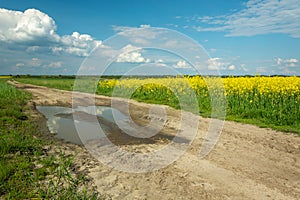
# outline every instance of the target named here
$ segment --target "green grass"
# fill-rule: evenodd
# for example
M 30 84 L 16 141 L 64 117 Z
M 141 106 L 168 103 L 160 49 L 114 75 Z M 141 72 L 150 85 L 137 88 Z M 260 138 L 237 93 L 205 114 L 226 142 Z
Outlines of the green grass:
M 59 89 L 63 90 L 72 91 L 74 88 L 74 83 L 75 79 L 71 78 L 52 78 L 48 77 L 50 78 L 21 78 L 15 79 L 20 82 L 25 83 L 42 86 L 46 86 L 46 87 Z M 96 90 L 97 85 L 96 85 L 99 79 L 94 77 L 92 78 L 87 78 L 83 77 L 85 78 L 78 78 L 77 80 L 80 86 L 81 87 L 77 87 L 77 91 L 88 92 L 92 92 Z
M 72 160 L 75 156 L 66 156 L 63 151 L 58 155 L 49 155 L 42 147 L 50 142 L 41 139 L 39 131 L 36 124 L 32 122 L 24 112 L 27 101 L 31 98 L 30 94 L 16 89 L 5 82 L 5 80 L 0 80 L 0 199 L 28 199 L 32 198 L 45 199 L 99 199 L 102 197 L 93 189 L 84 188 L 86 181 L 83 175 L 71 173 Z M 81 191 L 77 188 L 82 188 Z
M 15 79 L 20 82 L 25 83 L 42 86 L 64 90 L 68 90 L 69 91 L 73 90 L 74 80 L 75 79 L 57 78 L 17 78 L 19 79 Z
M 256 95 L 257 90 L 244 96 L 238 95 L 228 95 L 226 98 L 226 120 L 230 120 L 245 123 L 254 124 L 263 127 L 268 127 L 276 130 L 288 132 L 294 132 L 300 134 L 299 102 L 300 101 L 295 101 L 296 96 L 292 99 L 283 97 L 281 98 L 272 98 Z M 193 109 L 192 103 L 186 96 L 179 100 L 174 93 L 170 92 L 169 88 L 154 86 L 155 90 L 149 90 L 146 85 L 144 85 L 131 92 L 131 88 L 121 86 L 118 90 L 117 96 L 135 99 L 135 100 L 149 103 L 169 105 L 174 108 L 188 110 L 206 117 L 210 117 L 212 108 L 210 99 L 210 95 L 206 89 L 200 88 L 196 92 L 198 103 L 199 113 L 196 113 Z M 69 80 L 59 79 L 52 79 L 31 78 L 27 79 L 17 79 L 17 81 L 61 89 L 70 90 L 74 89 L 74 79 Z M 95 89 L 95 85 L 98 80 L 96 79 L 89 80 L 88 78 L 82 78 L 78 91 L 92 92 L 96 91 L 97 94 L 111 96 L 115 88 L 115 85 L 111 84 L 110 79 L 107 83 L 104 79 L 102 86 Z M 256 98 L 260 99 L 256 105 L 257 107 L 252 106 L 250 101 Z M 178 102 L 182 103 L 180 106 Z

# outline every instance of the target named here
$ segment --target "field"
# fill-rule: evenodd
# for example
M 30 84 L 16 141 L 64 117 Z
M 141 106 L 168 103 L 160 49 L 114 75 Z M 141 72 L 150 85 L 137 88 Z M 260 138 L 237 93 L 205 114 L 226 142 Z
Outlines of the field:
M 27 101 L 31 99 L 31 94 L 23 91 L 18 90 L 12 86 L 8 85 L 3 78 L 0 82 L 0 172 L 0 199 L 31 199 L 29 198 L 44 199 L 97 199 L 97 194 L 93 191 L 89 192 L 77 191 L 77 188 L 82 187 L 85 183 L 84 177 L 78 173 L 75 177 L 72 173 L 70 169 L 73 164 L 74 155 L 67 155 L 62 151 L 57 155 L 45 151 L 44 146 L 48 145 L 52 142 L 41 138 L 41 133 L 36 123 L 31 120 L 26 112 L 30 110 L 27 106 Z
M 12 78 L 12 76 L 0 76 L 0 79 L 7 79 Z
M 173 86 L 182 94 L 192 92 L 196 93 L 197 107 L 190 116 L 189 120 L 199 122 L 196 136 L 182 156 L 167 166 L 156 171 L 145 173 L 129 173 L 115 169 L 110 165 L 96 160 L 83 148 L 76 145 L 70 146 L 68 153 L 79 152 L 72 162 L 65 156 L 45 166 L 71 166 L 66 167 L 71 174 L 80 174 L 85 171 L 92 181 L 98 193 L 106 195 L 112 199 L 271 199 L 282 199 L 293 200 L 300 199 L 300 159 L 300 138 L 298 134 L 285 133 L 267 128 L 262 128 L 252 125 L 230 121 L 225 121 L 220 138 L 211 153 L 203 159 L 198 156 L 204 141 L 210 141 L 205 138 L 212 119 L 200 117 L 199 115 L 210 115 L 209 99 L 202 94 L 209 95 L 202 79 L 196 77 L 176 78 L 162 78 L 153 80 L 148 78 L 116 80 L 111 79 L 91 80 L 80 80 L 86 87 L 74 88 L 74 80 L 70 80 L 57 78 L 53 79 L 16 79 L 21 81 L 62 87 L 68 84 L 68 90 L 76 89 L 84 91 L 89 91 L 97 86 L 97 93 L 114 96 L 116 94 L 141 101 L 170 104 L 178 110 L 156 104 L 156 108 L 165 108 L 168 115 L 167 121 L 161 131 L 151 138 L 136 138 L 121 131 L 116 124 L 110 124 L 108 138 L 120 149 L 115 152 L 105 151 L 106 145 L 101 146 L 101 141 L 92 140 L 87 147 L 104 155 L 108 154 L 110 161 L 120 160 L 119 166 L 133 163 L 134 159 L 123 156 L 125 150 L 134 154 L 153 152 L 168 147 L 177 131 L 184 131 L 181 126 L 181 112 L 178 108 L 191 109 L 186 104 L 195 102 L 182 96 L 176 97 L 176 90 L 172 91 Z M 253 78 L 233 78 L 223 79 L 226 87 L 233 88 L 231 93 L 226 93 L 227 98 L 226 109 L 228 114 L 230 102 L 238 105 L 246 99 L 248 104 L 239 106 L 241 113 L 227 115 L 245 119 L 244 112 L 252 113 L 248 110 L 253 109 L 252 102 L 265 109 L 266 102 L 278 105 L 277 111 L 286 107 L 282 101 L 292 103 L 294 101 L 288 101 L 288 91 L 296 91 L 293 98 L 298 97 L 297 88 L 291 87 L 299 79 L 294 77 L 286 78 L 251 77 Z M 37 105 L 58 106 L 72 106 L 72 91 L 60 90 L 20 83 L 11 81 L 10 84 L 25 91 L 32 93 L 32 102 Z M 148 125 L 151 120 L 160 120 L 161 113 L 154 111 L 150 114 L 151 104 L 129 100 L 130 106 L 130 115 L 136 124 L 143 126 Z M 109 106 L 112 99 L 118 100 L 118 109 L 124 113 L 126 98 L 111 98 L 106 96 L 85 94 L 81 97 L 85 105 L 89 103 L 86 97 L 90 96 L 95 97 L 95 104 L 99 106 Z M 50 194 L 55 198 L 58 194 L 79 194 L 71 190 L 78 186 L 76 185 L 70 189 L 51 190 Z M 161 162 L 154 162 L 147 160 L 138 163 L 134 170 L 139 169 L 140 164 L 148 166 L 154 166 Z M 61 180 L 65 178 L 73 183 L 65 171 L 58 170 Z M 273 88 L 271 95 L 267 96 L 267 91 L 262 92 L 257 85 L 267 88 Z M 181 146 L 186 144 L 187 140 L 172 141 Z M 61 142 L 59 147 L 64 149 L 70 145 L 69 143 Z M 164 152 L 165 157 L 173 156 L 173 150 Z M 276 84 L 280 86 L 283 80 L 288 87 L 275 88 Z M 267 120 L 265 116 L 258 112 L 261 118 L 256 120 Z M 29 127 L 29 135 L 34 135 L 33 128 Z M 186 89 L 182 86 L 189 86 L 189 83 L 194 83 L 190 89 Z M 254 98 L 269 98 L 261 102 Z M 44 163 L 43 159 L 36 159 L 37 163 Z M 76 198 L 69 197 L 66 199 L 85 199 L 80 197 Z M 35 175 L 33 166 L 29 171 Z M 29 194 L 23 198 L 29 198 L 34 196 Z M 19 119 L 26 119 L 21 113 Z M 282 100 L 278 99 L 275 95 L 282 96 Z M 30 161 L 35 158 L 28 154 Z M 36 191 L 33 187 L 27 186 L 32 191 Z M 27 129 L 23 126 L 19 133 Z M 33 183 L 26 179 L 27 185 Z M 25 155 L 22 151 L 16 155 Z M 256 82 L 251 86 L 249 82 Z M 290 108 L 298 105 L 294 103 Z M 269 107 L 268 112 L 273 113 Z M 291 124 L 286 127 L 293 128 Z M 178 104 L 180 98 L 182 104 Z M 59 149 L 56 145 L 53 149 Z M 44 129 L 42 133 L 47 134 Z M 19 102 L 14 99 L 12 102 Z M 41 197 L 45 197 L 43 192 Z M 214 83 L 215 79 L 210 80 Z M 290 123 L 287 119 L 286 123 Z
M 97 94 L 130 98 L 144 102 L 168 105 L 177 109 L 184 109 L 206 117 L 210 117 L 212 113 L 212 97 L 221 97 L 220 100 L 213 98 L 218 105 L 216 106 L 222 113 L 223 104 L 226 104 L 226 119 L 236 121 L 253 124 L 263 127 L 270 127 L 277 130 L 300 133 L 300 77 L 231 77 L 219 79 L 213 78 L 203 78 L 196 76 L 194 77 L 145 78 L 141 79 L 134 78 L 116 79 L 100 79 L 99 84 L 97 79 L 85 79 L 79 80 L 80 87 L 74 89 L 81 91 L 90 92 L 96 91 Z M 74 79 L 57 79 L 50 78 L 46 79 L 32 78 L 27 79 L 17 79 L 21 82 L 45 86 L 72 91 L 74 88 Z M 194 104 L 192 96 L 197 100 L 197 108 Z M 219 117 L 223 117 L 223 112 Z M 98 85 L 96 90 L 95 83 Z

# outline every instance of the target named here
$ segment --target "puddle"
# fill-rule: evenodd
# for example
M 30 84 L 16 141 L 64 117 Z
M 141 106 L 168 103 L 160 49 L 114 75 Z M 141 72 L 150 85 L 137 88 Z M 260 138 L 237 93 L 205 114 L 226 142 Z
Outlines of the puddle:
M 50 132 L 56 134 L 58 138 L 62 139 L 69 142 L 81 145 L 86 143 L 88 141 L 95 139 L 100 139 L 104 137 L 106 133 L 110 131 L 110 127 L 100 123 L 96 120 L 95 115 L 114 124 L 118 121 L 124 122 L 128 121 L 128 117 L 119 111 L 115 109 L 110 107 L 98 106 L 78 107 L 77 109 L 72 110 L 72 108 L 53 106 L 36 106 L 37 110 L 44 115 L 47 119 L 47 125 Z M 84 134 L 79 135 L 75 127 L 80 127 L 80 129 L 85 131 L 80 131 L 81 133 L 84 132 Z M 73 120 L 73 114 L 76 114 L 76 118 Z

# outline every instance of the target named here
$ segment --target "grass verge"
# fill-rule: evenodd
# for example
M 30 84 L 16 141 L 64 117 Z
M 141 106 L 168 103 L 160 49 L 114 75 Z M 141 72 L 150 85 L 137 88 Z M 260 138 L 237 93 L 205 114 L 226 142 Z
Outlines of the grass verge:
M 86 180 L 83 175 L 72 172 L 71 168 L 74 155 L 68 157 L 63 151 L 58 155 L 50 155 L 44 148 L 49 142 L 42 140 L 38 128 L 36 124 L 32 122 L 26 114 L 24 114 L 24 109 L 31 96 L 30 94 L 16 89 L 6 83 L 4 79 L 0 81 L 0 199 L 90 199 L 101 199 L 102 197 L 96 192 L 94 188 L 85 188 Z

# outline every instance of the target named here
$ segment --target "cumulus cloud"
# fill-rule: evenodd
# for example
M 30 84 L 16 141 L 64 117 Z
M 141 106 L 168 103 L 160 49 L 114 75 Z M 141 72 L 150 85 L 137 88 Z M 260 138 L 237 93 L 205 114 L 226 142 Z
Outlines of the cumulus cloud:
M 175 68 L 191 68 L 191 67 L 186 61 L 182 60 L 178 61 L 175 65 L 172 66 Z
M 107 55 L 109 53 L 113 55 L 117 55 L 117 56 L 116 62 L 122 63 L 120 62 L 138 63 L 148 63 L 152 61 L 148 58 L 143 57 L 142 52 L 143 50 L 135 46 L 129 44 L 120 49 L 120 52 L 117 51 L 110 48 L 106 46 L 105 45 L 102 52 L 101 50 L 101 54 Z M 116 54 L 120 54 L 118 55 Z
M 35 58 L 28 59 L 30 60 L 25 60 L 21 62 L 16 63 L 15 66 L 18 67 L 41 67 L 43 65 L 43 61 L 41 59 L 37 58 L 33 57 Z
M 54 68 L 61 68 L 63 63 L 60 61 L 56 61 L 58 62 L 52 62 L 45 66 L 45 67 Z
M 287 34 L 292 37 L 299 38 L 300 36 L 300 4 L 299 0 L 250 0 L 245 4 L 245 8 L 241 10 L 231 14 L 211 17 L 212 16 L 196 17 L 190 19 L 204 25 L 196 26 L 194 28 L 199 31 L 218 31 L 227 32 L 226 36 L 249 36 L 266 34 L 273 33 L 278 33 Z
M 99 46 L 100 44 L 101 46 L 101 42 L 99 41 L 94 40 L 90 35 L 85 34 L 81 34 L 77 32 L 73 32 L 73 34 L 71 35 L 66 35 L 61 37 L 60 40 L 60 41 L 62 45 L 57 47 L 58 46 L 51 47 L 51 50 L 56 53 L 59 52 L 64 52 L 75 55 L 82 56 L 88 56 L 88 55 L 94 48 Z
M 165 64 L 165 63 L 163 59 L 154 59 L 154 64 L 153 62 L 154 66 L 159 67 L 166 67 L 169 65 Z
M 26 65 L 23 63 L 18 63 L 14 66 L 18 67 L 22 67 Z
M 24 42 L 33 41 L 45 37 L 49 40 L 56 41 L 60 38 L 56 33 L 56 25 L 54 20 L 46 14 L 39 11 L 35 9 L 29 9 L 23 12 L 18 11 L 14 11 L 1 8 L 0 11 L 0 41 L 15 42 Z
M 297 59 L 293 58 L 288 59 L 276 58 L 275 60 L 277 65 L 283 67 L 295 67 L 297 66 L 299 61 Z
M 28 65 L 34 67 L 40 67 L 42 65 L 42 61 L 38 58 L 32 58 L 31 61 L 29 61 Z
M 230 70 L 235 70 L 235 65 L 231 65 L 227 68 Z
M 61 36 L 56 33 L 57 27 L 55 21 L 51 17 L 44 13 L 36 9 L 28 9 L 23 12 L 19 11 L 9 10 L 2 8 L 0 8 L 0 42 L 8 44 L 16 45 L 20 44 L 27 45 L 26 52 L 34 52 L 46 46 L 48 48 L 53 52 L 58 53 L 66 53 L 79 56 L 87 56 L 90 51 L 101 44 L 101 42 L 93 39 L 90 35 L 84 34 L 79 34 L 77 31 L 70 35 Z
M 57 69 L 62 67 L 63 63 L 62 61 L 56 61 L 50 62 L 37 58 L 34 57 L 29 60 L 25 60 L 24 62 L 20 62 L 15 65 L 17 67 L 37 67 L 50 68 Z
M 144 24 L 140 25 L 140 28 L 148 28 L 152 27 L 148 24 Z
M 210 70 L 221 70 L 221 69 L 225 70 L 227 68 L 225 67 L 229 65 L 229 63 L 227 62 L 223 62 L 221 58 L 216 57 L 214 58 L 210 58 L 207 62 L 209 71 Z
M 149 63 L 151 59 L 145 58 L 142 56 L 141 52 L 134 51 L 136 52 L 128 52 L 120 54 L 117 59 L 116 62 L 121 62 L 138 63 Z

